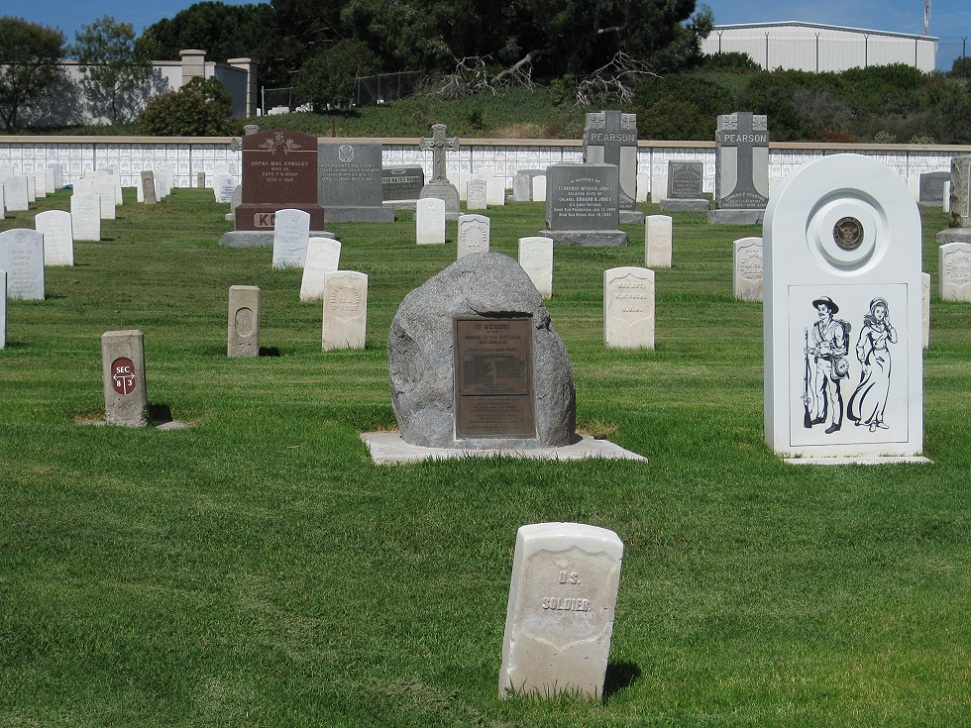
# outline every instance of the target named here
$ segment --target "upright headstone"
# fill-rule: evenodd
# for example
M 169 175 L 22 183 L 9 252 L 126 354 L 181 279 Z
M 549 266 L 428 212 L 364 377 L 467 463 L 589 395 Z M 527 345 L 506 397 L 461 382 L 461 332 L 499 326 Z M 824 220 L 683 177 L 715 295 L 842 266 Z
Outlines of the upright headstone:
M 382 206 L 382 145 L 378 143 L 320 142 L 318 146 L 318 202 L 324 209 L 325 218 L 331 222 L 359 221 L 364 222 L 394 222 L 394 209 Z
M 547 199 L 547 179 L 546 175 L 537 175 L 532 178 L 532 200 L 545 202 Z
M 239 357 L 259 357 L 260 331 L 260 315 L 261 290 L 258 286 L 244 285 L 233 285 L 229 290 L 227 356 L 232 358 Z
M 242 174 L 243 200 L 236 212 L 236 231 L 268 232 L 274 230 L 276 212 L 285 209 L 297 209 L 309 215 L 309 230 L 323 230 L 324 212 L 318 201 L 317 170 L 317 138 L 285 130 L 272 130 L 244 136 L 242 142 Z
M 56 190 L 61 190 L 64 186 L 64 167 L 60 164 L 54 164 L 50 167 L 53 174 L 53 188 Z
M 923 419 L 921 308 L 921 222 L 917 206 L 905 182 L 880 162 L 857 155 L 837 154 L 811 162 L 787 176 L 768 205 L 763 232 L 765 284 L 765 433 L 767 442 L 776 454 L 789 458 L 855 462 L 879 457 L 912 458 L 922 451 Z
M 971 301 L 971 243 L 954 242 L 941 245 L 939 250 L 940 298 L 946 301 Z
M 951 185 L 950 200 L 949 227 L 965 230 L 971 227 L 971 174 L 971 155 L 964 155 L 951 158 L 951 172 L 950 179 Z M 963 242 L 969 242 L 968 238 Z
M 24 175 L 15 174 L 7 178 L 4 182 L 4 199 L 7 212 L 29 211 L 28 178 Z
M 931 276 L 927 273 L 921 273 L 922 295 L 921 299 L 922 305 L 922 334 L 923 332 L 922 342 L 923 348 L 928 348 L 930 339 L 930 326 Z
M 531 178 L 525 170 L 521 170 L 516 173 L 513 178 L 513 202 L 522 202 L 531 201 L 532 197 L 532 185 Z
M 489 252 L 490 236 L 490 218 L 480 215 L 471 214 L 460 216 L 458 221 L 457 244 L 457 259 L 470 254 Z
M 652 269 L 672 267 L 673 247 L 673 219 L 666 215 L 651 215 L 646 217 L 645 226 L 645 267 Z
M 486 253 L 463 257 L 406 296 L 393 319 L 388 345 L 392 402 L 403 440 L 408 444 L 442 448 L 489 449 L 499 448 L 528 449 L 566 445 L 575 442 L 575 395 L 569 357 L 538 291 L 517 262 L 500 254 Z
M 44 265 L 49 266 L 74 266 L 74 260 L 72 218 L 70 213 L 62 210 L 48 210 L 37 214 L 35 218 L 35 229 L 44 236 Z
M 300 301 L 315 301 L 322 300 L 325 290 L 325 274 L 338 271 L 341 249 L 341 243 L 334 239 L 313 237 L 309 239 L 300 293 Z
M 505 187 L 504 178 L 496 174 L 494 167 L 482 167 L 477 170 L 475 177 L 486 181 L 486 197 L 488 206 L 504 206 L 506 192 Z
M 158 201 L 156 191 L 155 177 L 154 172 L 150 170 L 140 172 L 140 191 L 141 201 L 145 204 L 157 204 Z
M 552 298 L 553 278 L 553 242 L 550 238 L 542 237 L 527 237 L 519 239 L 518 261 L 520 265 L 527 274 L 543 298 Z
M 668 164 L 668 171 L 665 197 L 660 202 L 662 211 L 707 211 L 709 207 L 709 201 L 704 196 L 703 190 L 704 174 L 704 163 L 699 161 L 681 161 L 671 160 Z
M 936 206 L 941 206 L 943 202 L 945 194 L 945 185 L 950 182 L 951 175 L 950 171 L 942 172 L 922 173 L 919 178 L 919 203 L 923 205 Z
M 548 195 L 546 213 L 547 230 L 542 231 L 539 235 L 552 238 L 555 243 L 591 246 L 627 245 L 627 235 L 619 229 L 618 186 L 618 167 L 608 164 L 586 164 L 582 165 L 556 164 L 548 167 Z
M 140 427 L 148 424 L 148 411 L 145 375 L 144 344 L 144 334 L 141 330 L 108 331 L 101 336 L 103 382 L 105 402 L 106 420 L 108 424 L 130 427 Z
M 446 218 L 446 205 L 445 201 L 435 197 L 428 197 L 420 200 L 416 203 L 416 211 L 415 215 L 416 225 L 416 241 L 418 245 L 445 244 Z
M 115 189 L 114 181 L 109 177 L 106 178 L 102 176 L 95 179 L 92 184 L 94 193 L 98 195 L 100 199 L 100 218 L 103 220 L 116 220 Z
M 220 203 L 230 203 L 232 200 L 233 192 L 237 185 L 236 178 L 227 173 L 219 173 L 214 176 L 213 183 L 213 190 L 216 201 Z
M 36 202 L 36 184 L 34 176 L 31 174 L 25 174 L 24 176 L 26 180 L 28 201 L 30 203 Z
M 573 523 L 544 523 L 522 526 L 517 534 L 503 643 L 498 695 L 503 698 L 516 695 L 551 699 L 561 692 L 600 700 L 603 694 L 624 547 L 616 532 L 590 525 Z
M 424 172 L 421 166 L 403 166 L 405 167 L 386 168 L 382 169 L 382 199 L 386 201 L 415 200 L 419 198 L 424 184 Z
M 35 194 L 37 198 L 45 198 L 47 195 L 47 177 L 46 172 L 42 169 L 35 169 L 31 174 L 34 181 Z
M 717 209 L 708 213 L 709 222 L 736 224 L 756 224 L 762 221 L 769 196 L 768 174 L 769 134 L 766 115 L 755 115 L 749 112 L 738 112 L 719 116 L 716 134 L 716 179 L 715 204 Z
M 75 192 L 70 199 L 73 239 L 77 241 L 101 241 L 100 196 L 94 193 L 83 194 Z
M 633 210 L 636 196 L 637 160 L 637 114 L 626 114 L 616 110 L 587 113 L 584 134 L 584 162 L 590 164 L 608 164 L 617 165 L 619 172 L 619 189 L 618 202 L 620 210 Z
M 469 180 L 468 184 L 467 205 L 468 210 L 476 210 L 487 209 L 488 205 L 487 192 L 488 184 L 486 180 L 479 178 L 474 178 Z
M 0 269 L 0 350 L 6 349 L 7 333 L 7 316 L 6 312 L 7 290 L 7 275 L 6 271 Z
M 338 349 L 364 349 L 366 336 L 368 285 L 368 275 L 353 271 L 335 271 L 326 274 L 324 284 L 322 337 L 322 351 Z
M 761 237 L 747 237 L 733 241 L 733 295 L 736 299 L 748 301 L 762 301 L 764 296 L 763 253 L 763 242 Z
M 276 212 L 274 230 L 272 260 L 272 267 L 277 268 L 303 268 L 305 262 L 310 234 L 311 216 L 307 211 L 292 209 L 281 209 Z
M 431 180 L 425 184 L 420 193 L 420 198 L 427 198 L 432 197 L 444 200 L 446 204 L 446 213 L 452 212 L 457 213 L 459 209 L 459 196 L 457 188 L 448 180 L 446 150 L 457 150 L 459 146 L 458 137 L 446 137 L 447 126 L 443 124 L 434 124 L 432 128 L 433 134 L 431 138 L 420 138 L 419 145 L 421 150 L 431 150 L 433 155 L 433 175 Z
M 614 348 L 641 348 L 654 350 L 655 346 L 655 276 L 652 270 L 636 267 L 617 267 L 604 272 L 604 337 L 606 346 Z
M 1 180 L 0 182 L 0 220 L 5 219 L 5 206 L 4 187 Z
M 7 297 L 11 299 L 36 300 L 45 300 L 44 253 L 44 236 L 35 230 L 21 229 L 12 229 L 0 233 L 0 270 L 7 271 Z

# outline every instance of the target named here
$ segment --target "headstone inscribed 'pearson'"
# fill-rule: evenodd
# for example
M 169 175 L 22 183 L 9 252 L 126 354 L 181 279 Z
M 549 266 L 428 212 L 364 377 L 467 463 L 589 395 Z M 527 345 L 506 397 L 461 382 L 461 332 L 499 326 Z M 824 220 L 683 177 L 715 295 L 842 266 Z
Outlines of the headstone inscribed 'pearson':
M 483 253 L 489 251 L 490 237 L 490 219 L 484 215 L 460 215 L 458 222 L 457 245 L 457 258 L 474 253 Z
M 323 305 L 322 350 L 327 351 L 337 349 L 365 349 L 367 315 L 368 275 L 354 271 L 336 271 L 325 274 Z
M 606 346 L 614 348 L 641 348 L 654 350 L 655 344 L 655 276 L 652 270 L 636 267 L 617 267 L 604 272 L 604 336 Z
M 769 202 L 763 229 L 765 292 L 765 436 L 770 448 L 783 457 L 857 460 L 884 457 L 909 458 L 921 454 L 923 433 L 921 302 L 921 222 L 917 206 L 905 182 L 880 162 L 858 155 L 837 154 L 809 163 L 788 175 Z
M 553 277 L 553 265 L 554 245 L 551 239 L 543 237 L 527 237 L 519 239 L 519 263 L 544 299 L 552 297 Z
M 637 119 L 635 114 L 625 114 L 615 110 L 586 114 L 586 126 L 584 132 L 584 162 L 592 164 L 608 164 L 617 165 L 619 172 L 619 192 L 618 201 L 620 209 L 629 210 L 634 209 L 636 190 L 637 162 Z
M 518 530 L 508 599 L 499 682 L 499 697 L 522 695 L 547 698 L 563 693 L 598 699 L 602 697 L 608 660 L 623 553 L 623 543 L 613 531 L 589 525 L 572 523 L 545 523 L 523 526 Z
M 37 214 L 35 218 L 35 229 L 44 236 L 44 262 L 46 266 L 74 266 L 74 258 L 72 224 L 72 218 L 69 212 L 58 210 L 49 210 Z
M 746 237 L 733 242 L 733 295 L 736 299 L 750 301 L 762 301 L 764 284 L 763 267 L 763 242 L 761 237 Z
M 325 274 L 338 271 L 341 249 L 341 243 L 334 239 L 313 237 L 309 239 L 300 293 L 300 301 L 313 301 L 322 300 L 325 290 Z
M 45 300 L 44 253 L 44 236 L 37 231 L 25 229 L 12 229 L 0 233 L 0 270 L 4 270 L 8 273 L 7 286 L 7 295 L 9 299 Z
M 260 308 L 261 290 L 258 286 L 236 285 L 229 288 L 227 357 L 259 357 L 260 325 Z
M 272 263 L 273 268 L 303 268 L 305 262 L 311 222 L 311 215 L 301 210 L 291 209 L 283 209 L 276 212 L 275 219 L 273 242 Z
M 940 296 L 942 300 L 953 301 L 971 301 L 971 244 L 955 242 L 941 245 L 939 251 Z
M 70 201 L 73 237 L 74 241 L 101 241 L 100 195 L 92 193 L 85 194 L 75 192 L 71 197 Z
M 148 412 L 145 373 L 144 346 L 144 333 L 138 330 L 104 332 L 101 339 L 103 383 L 105 402 L 106 420 L 109 425 L 132 427 L 145 426 L 148 422 Z
M 673 219 L 666 215 L 650 215 L 645 218 L 645 266 L 652 269 L 672 267 L 673 241 Z
M 769 194 L 768 182 L 769 134 L 766 115 L 753 115 L 749 112 L 738 112 L 719 116 L 716 134 L 716 207 L 723 209 L 761 209 L 767 205 Z
M 444 244 L 446 227 L 446 201 L 433 197 L 428 197 L 417 201 L 415 217 L 416 223 L 416 241 L 418 245 L 435 244 Z

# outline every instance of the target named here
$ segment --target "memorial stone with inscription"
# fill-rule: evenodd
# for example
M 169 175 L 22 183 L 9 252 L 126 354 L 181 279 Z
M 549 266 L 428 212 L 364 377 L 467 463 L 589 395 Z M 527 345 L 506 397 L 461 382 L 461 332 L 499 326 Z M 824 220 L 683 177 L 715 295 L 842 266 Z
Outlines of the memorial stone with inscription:
M 321 142 L 318 146 L 317 178 L 319 203 L 324 209 L 325 218 L 330 222 L 394 222 L 394 209 L 382 206 L 382 145 L 377 143 Z
M 551 239 L 543 237 L 528 237 L 519 239 L 519 263 L 544 299 L 552 297 L 553 281 L 553 267 L 554 245 Z
M 584 162 L 590 164 L 610 164 L 618 166 L 618 202 L 620 210 L 633 210 L 635 204 L 637 168 L 637 119 L 635 114 L 627 114 L 614 110 L 598 112 L 587 113 L 584 134 Z
M 614 348 L 641 348 L 654 350 L 655 344 L 655 276 L 652 270 L 636 267 L 616 267 L 604 272 L 604 337 L 606 346 Z
M 7 178 L 4 182 L 4 197 L 5 207 L 8 212 L 29 211 L 29 204 L 28 181 L 25 175 L 16 174 Z
M 244 285 L 236 285 L 229 288 L 227 356 L 231 358 L 242 357 L 259 357 L 260 327 L 260 315 L 261 290 L 258 286 Z
M 673 249 L 673 219 L 666 215 L 651 215 L 646 217 L 645 226 L 645 266 L 652 269 L 672 267 Z
M 327 238 L 311 237 L 309 241 L 300 292 L 300 301 L 313 301 L 322 300 L 325 292 L 325 278 L 327 273 L 338 271 L 342 244 L 336 240 Z
M 769 196 L 768 160 L 769 156 L 769 134 L 766 115 L 754 115 L 748 111 L 719 116 L 716 134 L 716 169 L 715 210 L 709 212 L 709 222 L 740 224 L 746 223 L 755 224 L 762 221 Z M 719 210 L 734 211 L 719 214 Z
M 406 167 L 382 168 L 382 197 L 383 201 L 415 200 L 419 198 L 421 191 L 424 186 L 424 172 L 421 166 L 404 166 Z
M 518 530 L 514 555 L 504 634 L 498 693 L 502 699 L 514 695 L 549 699 L 561 693 L 600 700 L 603 695 L 624 547 L 616 533 L 600 527 L 574 523 L 543 523 L 524 526 Z
M 417 201 L 415 214 L 416 226 L 416 241 L 417 245 L 438 244 L 444 244 L 446 237 L 446 203 L 439 198 L 429 197 Z
M 681 161 L 671 160 L 668 164 L 668 174 L 666 180 L 666 195 L 660 202 L 663 211 L 707 211 L 710 205 L 708 199 L 704 197 L 703 189 L 704 175 L 704 163 L 696 161 Z
M 444 448 L 491 449 L 553 447 L 575 443 L 575 395 L 569 357 L 537 289 L 517 262 L 501 254 L 483 253 L 463 257 L 405 297 L 392 322 L 388 346 L 392 402 L 403 440 L 408 444 Z
M 44 266 L 74 266 L 74 251 L 72 227 L 72 217 L 70 213 L 62 210 L 48 210 L 37 214 L 35 218 L 35 229 L 44 236 Z
M 366 337 L 368 286 L 368 275 L 354 271 L 335 271 L 325 274 L 323 304 L 322 351 L 338 349 L 364 349 Z
M 949 171 L 941 172 L 924 173 L 919 176 L 919 203 L 923 205 L 941 206 L 944 200 L 946 184 L 950 182 L 951 175 Z
M 70 199 L 73 237 L 74 241 L 101 241 L 100 196 L 94 193 L 81 193 L 75 192 Z
M 939 260 L 940 294 L 941 299 L 947 301 L 971 301 L 971 244 L 958 242 L 944 244 L 939 247 Z
M 556 164 L 548 168 L 548 195 L 546 213 L 547 230 L 541 232 L 540 236 L 553 238 L 554 243 L 593 246 L 627 245 L 627 235 L 619 229 L 618 186 L 617 166 L 607 164 L 586 164 L 582 165 Z
M 474 210 L 487 209 L 488 205 L 487 192 L 488 184 L 486 180 L 479 178 L 474 178 L 469 180 L 467 187 L 468 191 L 466 208 L 469 210 Z
M 736 299 L 750 301 L 762 301 L 764 296 L 763 289 L 764 284 L 763 267 L 763 242 L 761 237 L 748 237 L 733 241 L 733 295 Z
M 272 267 L 277 268 L 304 268 L 310 234 L 311 215 L 303 210 L 289 209 L 281 209 L 275 215 L 275 220 L 272 257 Z
M 929 347 L 930 337 L 931 287 L 932 283 L 930 274 L 926 273 L 921 273 L 922 295 L 921 299 L 922 333 L 922 345 L 925 349 Z
M 146 170 L 140 172 L 140 193 L 141 201 L 145 204 L 157 204 L 158 200 L 156 192 L 155 177 L 154 172 L 150 170 Z
M 971 155 L 964 155 L 951 158 L 951 172 L 950 179 L 951 185 L 950 200 L 949 227 L 961 229 L 965 231 L 971 227 Z M 941 242 L 971 242 L 971 238 L 966 234 L 963 239 L 948 239 Z
M 12 229 L 0 233 L 0 270 L 7 271 L 7 297 L 11 299 L 36 300 L 45 300 L 44 248 L 44 236 L 35 230 L 23 229 Z
M 457 231 L 457 259 L 473 253 L 482 253 L 489 252 L 490 238 L 490 219 L 486 216 L 471 214 L 459 216 Z

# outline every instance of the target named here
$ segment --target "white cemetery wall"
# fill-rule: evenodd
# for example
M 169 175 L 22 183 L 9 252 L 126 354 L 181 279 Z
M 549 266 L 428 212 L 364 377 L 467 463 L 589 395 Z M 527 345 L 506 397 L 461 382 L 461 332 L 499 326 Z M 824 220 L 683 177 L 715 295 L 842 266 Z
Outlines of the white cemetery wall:
M 368 275 L 353 271 L 337 271 L 326 274 L 323 306 L 322 351 L 338 349 L 364 349 L 366 336 L 368 283 Z
M 763 242 L 761 237 L 746 237 L 733 242 L 733 295 L 736 299 L 748 301 L 762 301 L 764 296 L 763 251 Z
M 544 299 L 552 297 L 554 244 L 552 239 L 544 237 L 528 237 L 519 239 L 518 261 Z
M 673 241 L 673 219 L 666 215 L 648 215 L 645 220 L 645 266 L 652 269 L 672 267 Z
M 341 249 L 341 243 L 335 239 L 312 237 L 309 240 L 300 293 L 300 301 L 317 301 L 322 300 L 324 293 L 325 274 L 338 271 Z
M 489 252 L 490 238 L 490 219 L 486 216 L 471 214 L 460 216 L 458 220 L 457 247 L 457 259 L 469 254 Z
M 299 210 L 287 208 L 277 211 L 275 215 L 272 260 L 272 268 L 303 268 L 305 262 L 309 237 L 311 217 L 309 213 Z
M 38 213 L 35 217 L 35 229 L 44 236 L 44 265 L 49 266 L 74 266 L 74 258 L 72 224 L 72 218 L 69 212 L 58 210 L 51 210 Z
M 597 699 L 602 698 L 611 640 L 623 553 L 623 543 L 614 531 L 588 525 L 572 523 L 546 523 L 522 526 L 517 533 L 504 634 L 498 692 L 501 698 L 519 695 L 547 698 L 563 693 Z
M 100 196 L 93 193 L 84 194 L 75 192 L 71 197 L 70 201 L 73 239 L 77 241 L 100 241 L 101 237 Z
M 655 276 L 652 270 L 636 267 L 617 267 L 604 272 L 604 336 L 606 346 L 616 348 L 642 348 L 654 350 L 655 345 Z
M 446 228 L 446 209 L 445 201 L 438 198 L 424 198 L 417 201 L 415 217 L 416 223 L 416 241 L 418 245 L 433 244 L 444 244 Z
M 7 271 L 7 297 L 11 299 L 36 300 L 45 300 L 44 253 L 44 236 L 37 231 L 25 229 L 12 229 L 0 233 L 0 270 Z
M 971 244 L 957 242 L 944 244 L 939 247 L 939 260 L 940 294 L 941 299 L 947 301 L 971 301 Z
M 904 181 L 881 163 L 854 155 L 832 155 L 789 174 L 770 201 L 763 226 L 765 290 L 765 435 L 770 448 L 783 457 L 857 460 L 873 458 L 918 456 L 922 450 L 923 420 L 921 305 L 921 223 L 917 205 Z

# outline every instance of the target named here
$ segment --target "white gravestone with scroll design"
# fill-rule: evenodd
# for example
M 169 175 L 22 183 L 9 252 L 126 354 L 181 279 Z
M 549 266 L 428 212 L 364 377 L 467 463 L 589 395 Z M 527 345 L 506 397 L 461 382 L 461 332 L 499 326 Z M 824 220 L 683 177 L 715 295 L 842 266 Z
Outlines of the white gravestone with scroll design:
M 922 449 L 923 427 L 921 290 L 921 223 L 917 206 L 905 182 L 883 164 L 858 155 L 840 154 L 813 161 L 790 174 L 781 184 L 767 207 L 763 232 L 765 291 L 765 432 L 767 442 L 777 454 L 798 461 L 869 461 L 883 459 L 918 459 Z

